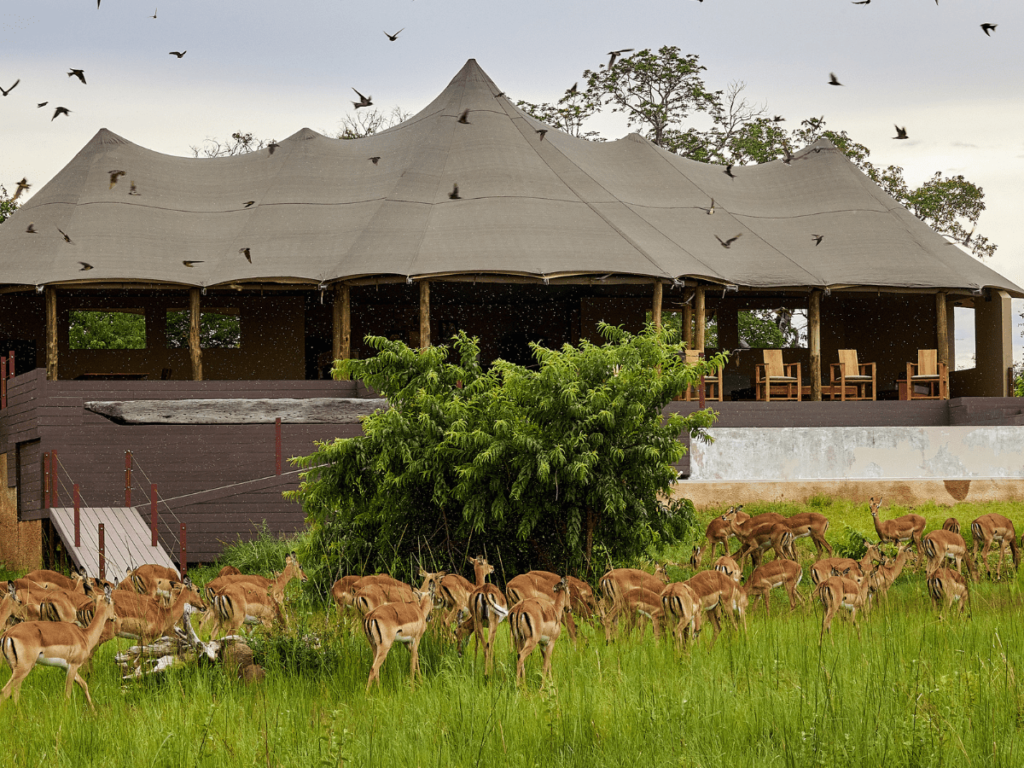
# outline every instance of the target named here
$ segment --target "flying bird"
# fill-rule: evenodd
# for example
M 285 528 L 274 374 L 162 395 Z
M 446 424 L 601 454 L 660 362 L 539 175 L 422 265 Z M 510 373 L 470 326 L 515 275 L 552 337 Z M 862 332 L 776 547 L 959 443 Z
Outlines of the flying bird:
M 62 236 L 65 242 L 66 242 L 73 245 L 74 244 L 70 237 L 62 230 L 58 227 L 58 230 Z
M 899 140 L 904 140 L 909 138 L 905 127 L 902 128 L 897 125 L 896 124 L 895 128 L 897 132 L 897 136 L 892 138 Z
M 742 233 L 735 236 L 724 241 L 716 235 L 716 237 L 722 246 L 727 249 L 731 247 L 731 244 L 741 237 Z
M 46 106 L 48 103 L 48 101 L 43 101 L 45 102 L 39 103 L 37 104 L 37 108 L 41 108 Z
M 609 52 L 610 59 L 608 65 L 609 70 L 613 66 L 617 58 L 622 54 L 627 52 L 631 52 L 635 49 L 623 49 L 615 51 Z
M 78 271 L 88 271 L 94 268 L 92 265 L 85 262 L 80 261 L 78 262 L 81 266 L 81 269 Z
M 870 4 L 871 0 L 853 0 L 855 1 L 851 4 L 864 4 L 862 5 Z
M 784 153 L 783 164 L 787 165 L 791 165 L 793 157 L 787 145 L 784 144 L 782 147 Z
M 577 82 L 573 84 L 573 86 L 569 89 L 568 89 L 567 93 L 571 95 L 576 95 L 577 93 L 578 82 Z
M 786 121 L 784 117 L 780 115 L 777 115 L 773 117 L 772 122 L 778 123 L 781 122 Z
M 540 141 L 543 141 L 546 134 L 548 132 L 547 129 L 535 129 L 536 133 L 540 134 Z
M 38 233 L 34 226 L 34 223 L 29 223 L 28 227 L 26 229 L 26 233 L 34 234 Z
M 271 140 L 270 144 L 268 146 L 269 154 L 272 155 L 276 149 L 280 146 L 275 140 Z
M 255 200 L 251 200 L 244 203 L 244 208 L 248 208 L 255 204 Z
M 468 120 L 469 109 L 465 109 L 460 115 L 457 122 L 463 124 L 470 124 Z
M 732 172 L 733 164 L 728 164 L 725 169 L 724 173 L 731 178 L 735 178 L 734 174 Z
M 119 177 L 126 175 L 126 172 L 122 170 L 113 170 L 108 172 L 109 174 L 110 184 L 109 188 L 113 188 L 117 184 Z
M 374 165 L 377 165 L 379 161 L 382 158 L 379 156 L 374 156 L 369 158 Z
M 822 241 L 824 237 L 823 235 L 812 234 L 811 236 L 815 241 L 815 246 L 817 247 Z
M 997 24 L 984 23 L 980 25 L 986 36 L 990 36 L 990 31 L 995 31 Z
M 830 72 L 830 80 L 828 84 L 834 86 L 842 86 L 843 84 L 839 82 L 835 74 Z
M 157 19 L 157 8 L 155 8 L 153 16 L 150 18 Z
M 239 249 L 239 253 L 245 256 L 245 257 L 250 264 L 252 263 L 250 248 L 248 247 L 244 247 Z
M 69 117 L 71 111 L 65 107 L 59 106 L 55 110 L 54 114 L 50 121 L 53 121 L 58 116 L 62 114 Z
M 5 90 L 2 88 L 0 88 L 0 92 L 5 98 L 20 82 L 20 78 L 15 81 L 15 82 L 11 87 Z
M 17 183 L 17 187 L 15 192 L 12 198 L 11 197 L 12 202 L 17 200 L 19 198 L 23 191 L 27 191 L 31 186 L 27 181 L 27 177 L 22 177 L 24 178 Z
M 67 73 L 69 77 L 76 77 L 83 83 L 81 84 L 86 84 L 86 80 L 84 74 L 84 70 L 78 69 L 72 69 Z
M 453 200 L 457 200 L 461 198 L 459 194 L 459 188 L 457 183 L 454 183 L 453 190 L 449 194 L 449 198 Z
M 970 243 L 976 229 L 976 224 L 972 229 L 970 233 L 964 239 L 962 244 L 966 246 Z
M 397 32 L 393 34 L 393 35 L 384 31 L 384 33 L 388 38 L 392 42 L 396 41 L 398 36 L 405 29 L 403 28 Z
M 131 180 L 130 185 L 129 195 L 139 196 L 141 194 L 137 190 L 136 184 L 135 184 L 134 180 Z
M 187 49 L 186 51 L 179 52 L 175 51 L 173 52 L 169 52 L 169 55 L 173 55 L 180 59 L 187 53 Z
M 715 212 L 715 203 L 714 198 L 711 198 L 711 203 L 710 208 L 706 209 L 708 215 L 713 215 Z
M 372 96 L 368 97 L 363 95 L 357 90 L 353 88 L 353 89 L 360 98 L 360 102 L 352 102 L 356 110 L 357 108 L 372 106 Z
M 205 263 L 201 260 L 183 260 L 183 265 L 189 268 L 194 268 L 194 264 L 201 263 Z

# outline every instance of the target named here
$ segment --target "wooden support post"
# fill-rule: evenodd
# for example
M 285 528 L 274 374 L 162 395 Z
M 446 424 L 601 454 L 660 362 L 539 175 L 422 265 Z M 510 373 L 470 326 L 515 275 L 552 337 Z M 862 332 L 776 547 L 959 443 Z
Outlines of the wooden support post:
M 16 376 L 15 355 L 15 351 L 10 349 L 8 356 L 8 378 L 12 378 Z
M 50 452 L 51 476 L 51 503 L 54 508 L 59 507 L 59 463 L 57 451 L 54 450 Z
M 703 287 L 695 288 L 694 309 L 696 325 L 694 344 L 693 349 L 703 354 L 705 347 L 706 312 L 705 303 L 705 291 Z
M 132 477 L 132 455 L 131 451 L 125 451 L 125 485 L 124 489 L 125 493 L 125 507 L 131 507 Z
M 655 328 L 661 331 L 662 324 L 663 284 L 659 281 L 654 281 L 653 297 L 652 316 Z
M 280 417 L 275 419 L 275 475 L 280 476 L 282 473 L 282 422 Z
M 201 311 L 200 306 L 200 297 L 201 293 L 199 288 L 191 288 L 189 292 L 190 308 L 190 324 L 189 345 L 191 361 L 192 381 L 199 381 L 203 380 L 200 328 Z
M 50 497 L 51 477 L 51 472 L 50 468 L 51 462 L 49 453 L 44 453 L 42 457 L 42 477 L 43 499 L 43 509 L 51 509 Z
M 419 311 L 420 339 L 420 348 L 425 349 L 430 347 L 430 281 L 420 281 Z
M 682 339 L 685 343 L 687 349 L 692 349 L 693 343 L 693 310 L 689 303 L 683 307 L 682 326 Z
M 0 409 L 6 408 L 7 392 L 7 357 L 3 355 L 0 359 Z
M 56 290 L 51 286 L 46 286 L 44 290 L 45 298 L 46 330 L 46 377 L 50 382 L 58 379 L 58 349 Z
M 351 355 L 351 309 L 350 286 L 345 283 L 339 283 L 334 285 L 333 324 L 333 341 L 332 352 L 334 360 L 342 360 L 349 359 Z
M 810 294 L 808 316 L 808 337 L 810 360 L 810 393 L 812 401 L 821 401 L 822 395 L 820 328 L 820 307 L 822 291 L 813 289 Z
M 81 546 L 80 531 L 80 490 L 78 484 L 73 484 L 73 491 L 74 525 L 74 545 L 77 549 Z
M 948 335 L 947 312 L 947 292 L 941 291 L 936 294 L 937 349 L 937 363 L 949 365 L 949 352 Z
M 101 580 L 105 579 L 106 572 L 105 551 L 105 529 L 103 523 L 98 523 L 98 551 L 99 571 L 98 576 Z
M 158 547 L 158 499 L 157 484 L 151 484 L 150 502 L 151 508 L 151 538 L 152 536 L 151 547 Z
M 184 580 L 187 573 L 187 557 L 186 534 L 186 526 L 183 522 L 180 526 L 180 534 L 179 538 L 180 546 L 180 554 L 179 558 L 180 574 L 181 579 Z

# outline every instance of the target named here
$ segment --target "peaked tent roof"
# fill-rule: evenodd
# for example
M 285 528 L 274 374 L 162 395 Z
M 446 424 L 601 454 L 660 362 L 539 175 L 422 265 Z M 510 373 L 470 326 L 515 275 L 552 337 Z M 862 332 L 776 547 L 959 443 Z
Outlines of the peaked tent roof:
M 275 150 L 217 159 L 180 158 L 149 151 L 103 129 L 0 230 L 0 284 L 32 285 L 122 281 L 198 286 L 257 281 L 314 282 L 382 275 L 424 277 L 458 273 L 489 273 L 543 277 L 613 273 L 666 279 L 688 277 L 757 288 L 883 286 L 962 289 L 998 287 L 1024 297 L 1024 290 L 949 243 L 889 197 L 824 139 L 796 154 L 790 167 L 778 162 L 736 168 L 732 179 L 721 168 L 680 158 L 633 134 L 611 143 L 586 142 L 543 125 L 514 106 L 471 59 L 445 90 L 421 112 L 392 129 L 358 140 L 338 141 L 303 128 Z M 108 182 L 113 169 L 127 172 L 115 186 Z M 743 235 L 727 249 L 719 243 L 738 234 Z M 449 199 L 455 183 L 461 199 Z M 468 108 L 468 125 L 457 121 Z M 239 252 L 249 247 L 252 264 Z M 811 234 L 825 235 L 817 247 Z M 39 234 L 24 231 L 30 221 Z M 82 273 L 79 261 L 94 267 Z

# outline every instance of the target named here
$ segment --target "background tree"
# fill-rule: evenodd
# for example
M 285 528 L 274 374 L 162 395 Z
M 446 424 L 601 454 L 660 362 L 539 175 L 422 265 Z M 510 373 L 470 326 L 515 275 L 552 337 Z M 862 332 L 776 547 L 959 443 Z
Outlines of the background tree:
M 293 462 L 305 470 L 301 487 L 289 496 L 303 504 L 314 541 L 309 550 L 322 553 L 313 567 L 323 572 L 325 581 L 338 572 L 385 570 L 412 576 L 419 563 L 459 568 L 468 553 L 484 552 L 510 575 L 533 567 L 594 576 L 612 563 L 636 562 L 656 541 L 677 541 L 692 520 L 681 504 L 665 506 L 657 498 L 669 491 L 685 448 L 677 439 L 684 430 L 701 440 L 714 417 L 710 410 L 663 419 L 662 410 L 675 394 L 725 363 L 722 356 L 693 367 L 681 362 L 680 348 L 650 326 L 637 336 L 603 324 L 604 345 L 585 342 L 555 350 L 532 344 L 537 370 L 498 360 L 487 370 L 478 362 L 479 344 L 461 332 L 451 344 L 420 351 L 379 336 L 366 339 L 378 353 L 366 361 L 339 361 L 336 374 L 361 379 L 384 395 L 391 406 L 363 420 L 363 436 L 318 445 L 317 452 Z
M 0 184 L 0 225 L 15 212 L 19 206 L 18 202 L 11 200 L 6 188 Z
M 69 345 L 71 349 L 146 349 L 145 314 L 120 311 L 107 311 L 72 310 L 70 314 L 69 327 Z
M 405 112 L 397 105 L 390 113 L 383 112 L 376 108 L 371 111 L 365 109 L 347 114 L 341 119 L 341 130 L 334 134 L 334 138 L 343 139 L 356 139 L 371 135 L 395 126 L 411 117 L 412 113 Z

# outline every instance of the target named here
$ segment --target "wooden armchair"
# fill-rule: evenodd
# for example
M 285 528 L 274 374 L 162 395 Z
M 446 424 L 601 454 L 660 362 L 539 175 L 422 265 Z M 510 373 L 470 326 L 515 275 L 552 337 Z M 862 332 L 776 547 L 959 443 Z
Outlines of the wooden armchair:
M 785 394 L 774 396 L 778 400 L 800 400 L 802 393 L 802 384 L 801 367 L 799 363 L 783 364 L 782 351 L 778 349 L 763 349 L 764 363 L 755 365 L 755 393 L 756 399 L 769 402 L 773 399 L 772 392 L 774 387 L 776 391 L 783 390 Z
M 722 401 L 723 385 L 723 370 L 719 369 L 716 376 L 705 376 L 703 384 L 705 388 L 705 400 L 711 400 Z M 695 364 L 702 361 L 703 357 L 703 353 L 696 350 L 685 350 L 685 362 L 689 364 Z M 697 387 L 691 386 L 686 389 L 682 399 L 689 401 L 699 399 Z
M 856 350 L 849 349 L 845 350 L 839 349 L 839 363 L 831 363 L 830 368 L 830 396 L 833 401 L 837 399 L 836 388 L 838 384 L 838 393 L 840 401 L 853 400 L 876 400 L 876 363 L 859 364 Z M 847 386 L 854 386 L 855 394 L 851 396 L 847 395 Z M 870 386 L 870 396 L 866 393 Z
M 907 362 L 907 395 L 909 400 L 918 399 L 949 399 L 949 384 L 948 365 L 937 362 L 937 349 L 919 350 L 917 363 Z M 928 385 L 928 394 L 915 394 L 915 385 Z

